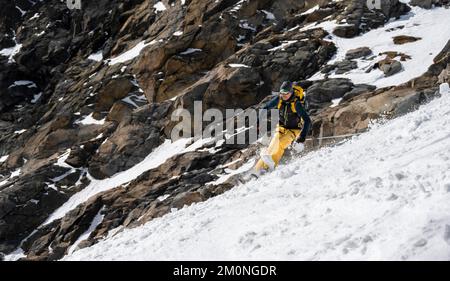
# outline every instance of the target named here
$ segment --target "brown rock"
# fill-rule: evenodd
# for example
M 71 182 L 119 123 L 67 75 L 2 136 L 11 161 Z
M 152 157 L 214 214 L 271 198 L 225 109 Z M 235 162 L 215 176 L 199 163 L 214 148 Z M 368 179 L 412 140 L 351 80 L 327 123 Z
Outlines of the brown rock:
M 410 36 L 402 35 L 398 36 L 393 37 L 394 44 L 400 45 L 417 41 L 422 39 L 422 38 Z
M 118 101 L 114 103 L 114 104 L 111 108 L 106 118 L 107 121 L 114 121 L 118 123 L 130 117 L 131 111 L 130 107 L 127 103 L 120 101 Z
M 96 105 L 96 111 L 99 112 L 109 110 L 114 103 L 119 100 L 125 98 L 128 94 L 134 90 L 136 90 L 136 86 L 131 82 L 129 78 L 125 77 L 121 77 L 119 78 L 110 80 L 105 86 L 101 88 L 98 95 L 98 99 Z

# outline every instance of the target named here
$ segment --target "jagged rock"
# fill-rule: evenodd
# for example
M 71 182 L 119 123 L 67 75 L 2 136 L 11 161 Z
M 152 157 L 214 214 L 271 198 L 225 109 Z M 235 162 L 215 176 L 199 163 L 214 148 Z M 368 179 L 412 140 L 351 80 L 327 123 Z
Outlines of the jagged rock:
M 210 174 L 217 166 L 231 160 L 237 149 L 223 149 L 220 153 L 214 154 L 207 152 L 190 152 L 172 157 L 162 165 L 146 172 L 133 181 L 127 187 L 121 186 L 100 194 L 79 206 L 64 217 L 40 229 L 23 243 L 23 248 L 28 255 L 28 259 L 37 260 L 57 259 L 62 257 L 68 249 L 89 226 L 96 214 L 104 214 L 103 220 L 92 233 L 85 244 L 89 244 L 103 236 L 109 231 L 121 225 L 130 226 L 135 226 L 168 213 L 173 208 L 181 208 L 192 203 L 202 201 L 222 193 L 230 188 L 230 184 L 212 185 L 206 184 L 213 181 L 218 177 Z M 161 195 L 166 195 L 164 200 L 159 199 Z
M 342 60 L 344 61 L 337 62 L 336 65 L 336 69 L 335 73 L 338 74 L 342 74 L 350 71 L 357 68 L 357 63 L 356 61 L 348 60 Z
M 44 222 L 48 216 L 67 200 L 75 191 L 70 189 L 60 188 L 56 186 L 51 187 L 52 180 L 66 173 L 67 169 L 50 164 L 42 167 L 31 174 L 26 174 L 6 185 L 1 187 L 0 194 L 0 252 L 7 253 L 15 249 L 20 242 L 35 228 Z M 77 179 L 72 180 L 72 186 Z
M 434 6 L 432 5 L 440 6 L 449 5 L 450 3 L 450 1 L 446 0 L 411 0 L 409 4 L 413 6 L 418 6 L 422 8 L 429 9 L 430 9 Z
M 353 86 L 355 87 L 350 91 L 345 94 L 342 98 L 343 101 L 346 101 L 351 99 L 359 95 L 373 91 L 376 89 L 376 86 L 364 84 L 358 84 Z
M 342 4 L 344 8 L 344 10 L 337 18 L 339 24 L 332 33 L 340 37 L 349 38 L 354 37 L 362 32 L 366 32 L 370 30 L 384 25 L 391 17 L 397 18 L 405 13 L 409 12 L 410 8 L 406 4 L 402 3 L 397 0 L 385 1 L 381 1 L 381 9 L 370 9 L 366 1 L 352 0 Z
M 312 22 L 316 22 L 322 20 L 327 17 L 331 15 L 335 12 L 335 9 L 331 8 L 322 8 L 315 11 L 307 15 L 305 22 L 309 23 Z M 328 1 L 323 1 L 326 2 Z
M 439 74 L 438 79 L 438 83 L 442 84 L 443 83 L 449 83 L 450 81 L 450 64 L 447 64 L 447 67 Z
M 393 37 L 394 44 L 399 45 L 414 42 L 422 39 L 418 37 L 417 37 L 402 35 L 397 36 Z
M 381 61 L 380 61 L 377 63 L 378 67 L 385 75 L 387 77 L 391 76 L 401 71 L 403 68 L 402 69 L 402 64 L 398 61 L 396 60 L 386 59 Z
M 334 99 L 343 97 L 345 93 L 349 92 L 353 88 L 353 83 L 349 79 L 341 78 L 337 78 L 333 79 L 315 81 L 307 90 L 307 96 L 310 102 L 315 103 L 327 103 Z
M 446 44 L 442 51 L 433 59 L 435 65 L 436 64 L 440 64 L 440 65 L 444 64 L 444 68 L 447 65 L 450 60 L 450 39 Z
M 372 55 L 372 51 L 370 48 L 366 47 L 359 47 L 359 48 L 348 50 L 345 56 L 347 60 L 358 59 L 358 58 L 367 57 L 371 55 Z
M 418 6 L 422 8 L 429 9 L 431 9 L 434 1 L 432 0 L 411 0 L 410 3 L 410 5 L 414 6 Z
M 395 59 L 396 57 L 400 57 L 400 61 L 405 61 L 411 59 L 412 59 L 412 57 L 406 54 L 400 52 L 392 51 L 387 51 L 379 54 L 381 57 L 381 55 L 385 55 L 389 58 L 391 59 Z
M 333 34 L 340 37 L 345 38 L 352 38 L 359 34 L 359 30 L 357 26 L 355 25 L 353 25 L 349 24 L 351 25 L 346 25 L 338 26 L 333 30 Z

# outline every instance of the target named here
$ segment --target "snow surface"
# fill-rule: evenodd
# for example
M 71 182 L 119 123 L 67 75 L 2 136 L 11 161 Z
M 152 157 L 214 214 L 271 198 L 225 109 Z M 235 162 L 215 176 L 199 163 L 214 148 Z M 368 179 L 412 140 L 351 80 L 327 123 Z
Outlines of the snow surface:
M 300 14 L 303 15 L 308 15 L 314 12 L 315 12 L 315 11 L 320 9 L 319 5 L 317 5 L 313 7 L 306 11 Z
M 7 48 L 0 50 L 0 55 L 9 57 L 8 58 L 8 63 L 10 63 L 14 62 L 13 56 L 14 57 L 18 52 L 19 54 L 21 47 L 22 49 L 22 44 L 16 44 L 15 46 L 8 48 Z
M 338 75 L 334 74 L 330 75 L 329 78 L 336 78 L 341 77 L 351 79 L 355 84 L 362 83 L 370 84 L 380 87 L 384 87 L 402 84 L 425 73 L 430 65 L 433 64 L 433 59 L 444 47 L 450 37 L 450 9 L 440 8 L 435 8 L 428 10 L 417 7 L 412 7 L 412 11 L 398 20 L 389 22 L 383 27 L 368 32 L 360 36 L 348 39 L 331 35 L 332 40 L 338 49 L 336 56 L 328 64 L 343 60 L 347 51 L 356 48 L 365 46 L 370 48 L 375 56 L 373 60 L 358 59 L 358 68 L 347 73 Z M 374 70 L 369 73 L 364 73 L 368 68 L 381 59 L 385 58 L 385 55 L 378 56 L 377 54 L 388 51 L 393 51 L 406 54 L 413 58 L 402 63 L 404 70 L 390 77 L 385 77 L 382 71 L 378 69 Z M 392 38 L 399 35 L 405 35 L 423 38 L 418 41 L 401 45 L 395 45 Z M 332 34 L 333 29 L 338 25 L 334 22 L 325 22 L 317 25 L 312 24 L 302 29 L 303 30 L 320 27 Z M 316 80 L 324 78 L 324 74 L 319 72 L 309 80 Z M 385 30 L 394 28 L 394 30 L 389 32 Z M 398 26 L 405 26 L 400 30 Z
M 2 163 L 6 161 L 8 159 L 9 155 L 4 155 L 6 156 L 1 156 L 0 159 L 0 163 Z
M 101 50 L 97 52 L 92 54 L 88 57 L 89 60 L 93 60 L 98 62 L 103 60 L 103 50 Z
M 167 10 L 167 9 L 163 3 L 163 2 L 160 1 L 158 2 L 153 6 L 156 10 L 157 13 L 160 12 Z
M 266 19 L 269 20 L 276 20 L 276 18 L 274 14 L 268 11 L 264 10 L 261 11 L 264 12 L 266 15 Z
M 232 68 L 249 68 L 251 67 L 244 64 L 230 64 L 228 65 Z
M 275 171 L 205 202 L 195 204 L 153 220 L 139 227 L 125 230 L 112 236 L 91 247 L 79 250 L 64 258 L 68 260 L 276 260 L 450 260 L 450 237 L 446 230 L 450 228 L 450 93 L 448 92 L 414 112 L 385 123 L 372 125 L 370 131 L 334 147 L 325 148 L 308 154 L 286 165 L 282 165 Z

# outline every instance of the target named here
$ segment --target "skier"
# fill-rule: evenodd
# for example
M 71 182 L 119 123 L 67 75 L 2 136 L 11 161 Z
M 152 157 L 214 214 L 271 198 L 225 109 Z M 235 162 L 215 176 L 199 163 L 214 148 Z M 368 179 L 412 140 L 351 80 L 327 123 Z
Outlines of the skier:
M 287 148 L 296 141 L 295 149 L 299 152 L 303 150 L 305 140 L 311 125 L 311 120 L 304 108 L 304 96 L 303 89 L 294 83 L 286 81 L 281 84 L 279 95 L 267 103 L 264 107 L 265 109 L 278 108 L 279 112 L 279 123 L 277 126 L 276 132 L 271 141 L 269 146 L 265 152 L 261 154 L 261 158 L 257 163 L 255 167 L 255 173 L 260 174 L 272 170 L 278 165 L 283 155 L 286 148 Z

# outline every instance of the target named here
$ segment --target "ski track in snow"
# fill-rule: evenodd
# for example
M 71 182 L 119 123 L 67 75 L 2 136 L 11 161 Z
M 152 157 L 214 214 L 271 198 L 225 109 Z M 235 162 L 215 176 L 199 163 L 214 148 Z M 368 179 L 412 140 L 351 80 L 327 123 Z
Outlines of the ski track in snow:
M 332 148 L 325 148 L 308 154 L 255 181 L 237 187 L 205 202 L 195 204 L 153 220 L 137 228 L 124 230 L 108 237 L 94 246 L 76 251 L 64 259 L 69 260 L 320 260 L 450 260 L 450 252 L 450 190 L 450 92 L 414 112 L 382 124 L 373 125 L 370 131 Z

